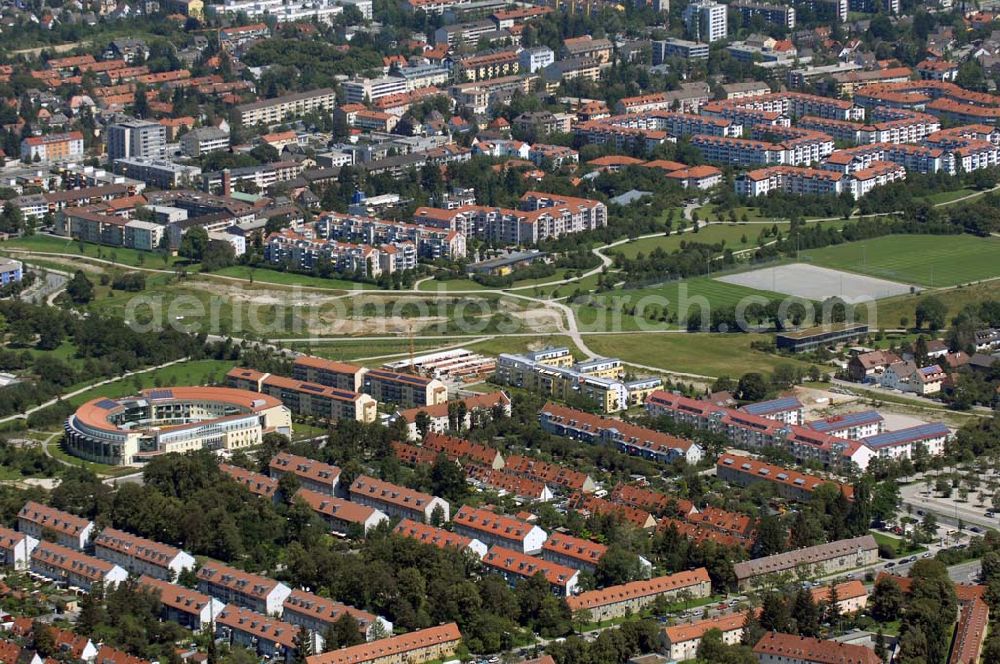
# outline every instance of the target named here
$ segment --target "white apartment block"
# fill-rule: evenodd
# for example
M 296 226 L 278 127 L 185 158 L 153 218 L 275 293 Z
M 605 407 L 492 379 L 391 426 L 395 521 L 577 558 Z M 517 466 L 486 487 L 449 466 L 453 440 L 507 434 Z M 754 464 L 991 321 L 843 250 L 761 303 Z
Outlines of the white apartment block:
M 404 94 L 410 90 L 407 79 L 397 76 L 386 76 L 374 79 L 368 78 L 362 78 L 346 81 L 341 85 L 347 103 L 357 103 L 362 104 L 393 95 Z
M 98 558 L 116 564 L 132 574 L 144 575 L 167 581 L 174 581 L 185 569 L 193 569 L 196 563 L 194 557 L 180 549 L 109 527 L 101 531 L 94 539 L 95 554 Z
M 726 39 L 728 30 L 727 25 L 727 6 L 710 0 L 697 0 L 687 6 L 683 14 L 683 18 L 688 34 L 696 40 L 709 43 Z
M 534 73 L 541 69 L 555 63 L 555 55 L 551 48 L 543 46 L 520 50 L 518 55 L 521 72 Z
M 227 0 L 221 5 L 210 5 L 215 14 L 235 15 L 241 13 L 245 13 L 249 19 L 261 19 L 267 17 L 272 17 L 279 23 L 291 22 L 303 20 L 316 20 L 320 22 L 329 24 L 344 11 L 343 3 L 333 0 Z M 365 9 L 359 6 L 363 14 Z M 368 6 L 370 12 L 371 5 L 369 1 Z
M 337 102 L 335 90 L 328 88 L 323 88 L 305 92 L 295 93 L 271 99 L 264 99 L 249 103 L 240 105 L 236 107 L 243 125 L 248 126 L 265 123 L 270 124 L 278 123 L 290 116 L 302 115 L 314 111 L 332 111 Z

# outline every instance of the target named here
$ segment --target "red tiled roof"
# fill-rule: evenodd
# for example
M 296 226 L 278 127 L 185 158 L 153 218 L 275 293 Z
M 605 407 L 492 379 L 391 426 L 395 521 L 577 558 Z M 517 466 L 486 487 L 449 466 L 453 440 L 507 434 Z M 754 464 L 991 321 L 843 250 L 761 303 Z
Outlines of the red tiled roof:
M 637 581 L 610 587 L 600 590 L 588 591 L 567 599 L 568 604 L 571 611 L 601 607 L 636 598 L 662 594 L 705 583 L 711 583 L 705 567 L 642 581 Z
M 754 653 L 762 657 L 769 655 L 773 658 L 785 658 L 791 661 L 802 660 L 822 664 L 881 664 L 881 660 L 872 649 L 862 646 L 774 632 L 770 632 L 764 635 L 753 649 Z
M 462 637 L 456 623 L 448 623 L 443 625 L 358 645 L 308 657 L 307 664 L 359 664 L 383 658 L 391 658 L 404 655 L 412 651 L 450 643 L 458 644 Z

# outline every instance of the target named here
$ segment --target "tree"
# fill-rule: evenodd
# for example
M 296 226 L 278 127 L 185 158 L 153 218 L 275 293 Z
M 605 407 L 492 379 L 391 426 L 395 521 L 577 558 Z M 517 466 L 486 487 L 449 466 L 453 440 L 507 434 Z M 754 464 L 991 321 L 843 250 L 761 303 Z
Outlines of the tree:
M 446 455 L 440 453 L 431 469 L 430 476 L 430 481 L 432 492 L 435 496 L 439 496 L 451 502 L 459 501 L 467 494 L 468 490 L 464 471 L 454 462 L 448 459 Z
M 758 527 L 757 537 L 755 541 L 753 551 L 754 557 L 762 557 L 782 552 L 786 549 L 787 531 L 777 516 L 771 515 L 765 515 L 760 520 Z
M 300 627 L 294 638 L 294 653 L 293 664 L 305 664 L 307 657 L 312 656 L 312 638 L 310 632 L 303 626 Z
M 422 440 L 425 439 L 431 427 L 431 419 L 428 413 L 421 409 L 415 416 L 415 426 Z
M 195 226 L 185 232 L 181 241 L 178 251 L 179 255 L 190 259 L 194 261 L 201 261 L 209 242 L 208 233 L 204 227 Z
M 599 586 L 604 587 L 621 584 L 640 579 L 642 575 L 642 569 L 639 558 L 637 555 L 616 544 L 612 544 L 598 562 L 595 572 L 595 577 Z
M 202 271 L 208 272 L 223 268 L 228 267 L 234 264 L 236 256 L 234 247 L 229 242 L 218 240 L 210 240 L 205 247 L 201 257 L 202 267 Z
M 804 588 L 800 588 L 795 597 L 791 612 L 791 616 L 795 623 L 797 633 L 804 636 L 816 636 L 819 634 L 820 622 L 820 610 L 813 599 L 811 591 Z
M 94 294 L 94 287 L 91 281 L 87 277 L 82 270 L 77 270 L 67 285 L 66 290 L 72 302 L 76 304 L 86 304 L 93 300 Z
M 32 626 L 33 647 L 40 656 L 44 658 L 54 657 L 57 653 L 57 646 L 55 640 L 55 636 L 50 626 L 38 620 L 33 620 Z
M 915 323 L 917 328 L 921 328 L 926 322 L 930 330 L 935 331 L 942 329 L 945 325 L 947 313 L 947 307 L 938 297 L 931 295 L 922 298 L 916 307 L 915 314 Z
M 871 600 L 871 615 L 877 622 L 888 622 L 898 619 L 904 604 L 904 598 L 903 593 L 898 583 L 890 577 L 884 577 L 877 581 L 874 587 Z
M 782 596 L 775 592 L 769 592 L 764 598 L 759 619 L 761 627 L 766 631 L 771 631 L 786 632 L 790 630 L 791 615 L 788 604 Z
M 764 378 L 760 373 L 750 372 L 743 375 L 739 380 L 736 393 L 736 398 L 745 401 L 758 401 L 766 397 L 768 392 L 767 383 Z

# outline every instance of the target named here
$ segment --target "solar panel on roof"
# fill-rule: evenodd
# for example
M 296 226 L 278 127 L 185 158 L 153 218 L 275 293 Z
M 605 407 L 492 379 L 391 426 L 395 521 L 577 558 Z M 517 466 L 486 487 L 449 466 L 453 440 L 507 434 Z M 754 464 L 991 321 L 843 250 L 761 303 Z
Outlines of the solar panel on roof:
M 169 399 L 173 398 L 173 394 L 172 390 L 168 389 L 153 389 L 148 394 L 150 399 Z
M 118 403 L 110 399 L 102 399 L 95 404 L 96 407 L 106 410 L 110 410 L 118 407 Z
M 865 441 L 869 446 L 884 446 L 903 443 L 921 439 L 927 437 L 931 437 L 949 434 L 949 429 L 941 423 L 930 423 L 895 431 L 887 432 L 866 438 Z
M 785 397 L 744 406 L 743 410 L 752 414 L 769 413 L 784 410 L 801 408 L 801 404 L 797 398 L 793 397 Z
M 314 392 L 320 392 L 324 391 L 323 386 L 315 385 L 307 383 L 303 383 L 299 385 L 300 389 L 309 391 Z

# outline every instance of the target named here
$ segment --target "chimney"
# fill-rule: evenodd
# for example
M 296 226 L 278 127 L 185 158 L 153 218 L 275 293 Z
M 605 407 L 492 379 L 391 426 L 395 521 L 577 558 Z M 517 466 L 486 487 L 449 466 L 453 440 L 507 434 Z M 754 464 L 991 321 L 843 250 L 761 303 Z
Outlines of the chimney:
M 222 170 L 222 192 L 224 196 L 230 196 L 232 191 L 231 184 L 231 171 L 227 168 Z

